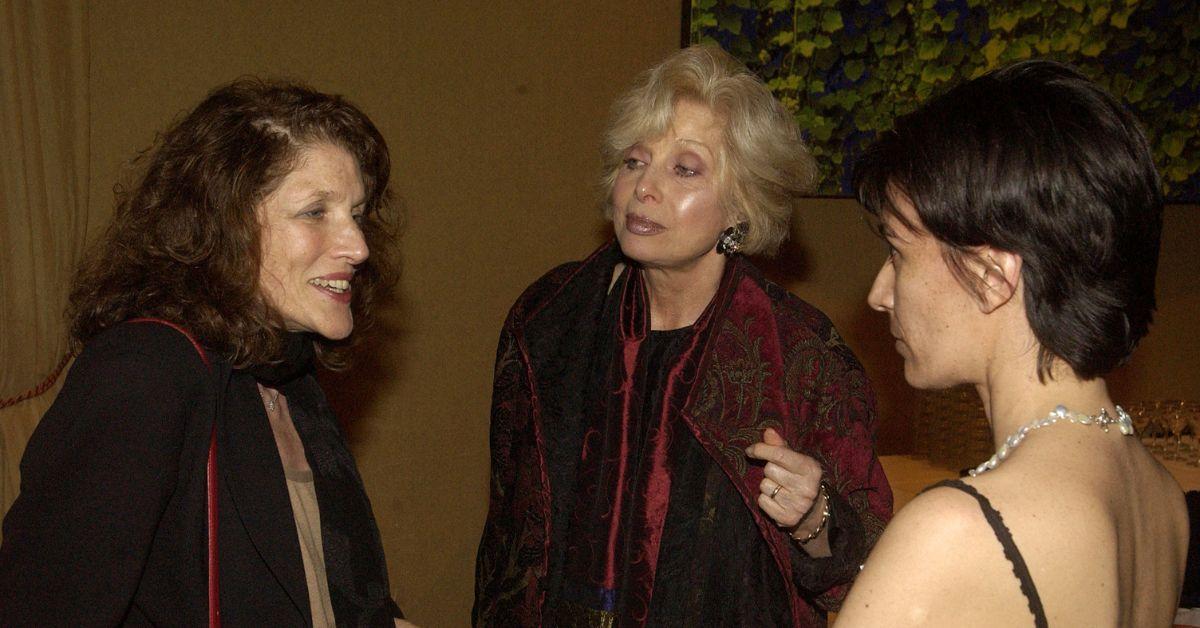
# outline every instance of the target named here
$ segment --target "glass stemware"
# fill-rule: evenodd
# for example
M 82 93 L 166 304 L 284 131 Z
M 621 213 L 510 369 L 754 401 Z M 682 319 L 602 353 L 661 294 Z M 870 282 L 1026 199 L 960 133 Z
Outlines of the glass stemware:
M 1184 402 L 1177 400 L 1168 400 L 1162 402 L 1161 412 L 1170 437 L 1167 454 L 1168 459 L 1183 460 L 1189 458 L 1184 450 L 1183 435 L 1188 426 L 1188 417 L 1184 410 Z
M 1200 466 L 1200 435 L 1200 402 L 1194 401 L 1186 401 L 1182 403 L 1181 410 L 1184 415 L 1191 433 L 1190 443 L 1191 447 L 1186 459 L 1189 465 L 1194 466 Z
M 1126 409 L 1130 416 L 1135 430 L 1135 433 L 1143 444 L 1148 446 L 1148 430 L 1150 423 L 1150 415 L 1148 414 L 1146 404 L 1142 402 L 1135 402 L 1128 405 Z
M 1166 423 L 1164 413 L 1165 403 L 1161 400 L 1155 400 L 1145 404 L 1146 426 L 1145 437 L 1143 441 L 1150 452 L 1157 457 L 1164 458 L 1167 451 L 1166 443 L 1168 439 Z

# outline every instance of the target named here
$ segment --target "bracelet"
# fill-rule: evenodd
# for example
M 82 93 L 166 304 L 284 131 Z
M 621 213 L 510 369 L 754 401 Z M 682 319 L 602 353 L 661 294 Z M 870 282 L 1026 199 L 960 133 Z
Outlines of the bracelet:
M 812 532 L 802 539 L 792 536 L 793 539 L 802 545 L 806 544 L 819 536 L 826 526 L 831 514 L 828 487 L 827 482 L 821 481 L 819 488 L 819 495 L 824 498 L 824 502 L 821 519 L 817 526 Z

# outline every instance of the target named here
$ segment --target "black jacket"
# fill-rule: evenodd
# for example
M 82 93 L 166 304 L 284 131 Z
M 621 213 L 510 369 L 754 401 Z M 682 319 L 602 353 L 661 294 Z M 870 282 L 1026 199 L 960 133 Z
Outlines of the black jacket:
M 21 463 L 21 492 L 4 521 L 0 560 L 0 626 L 207 625 L 205 469 L 211 425 L 217 420 L 220 590 L 222 622 L 227 626 L 300 626 L 312 623 L 298 539 L 280 459 L 253 377 L 211 354 L 208 367 L 186 337 L 163 324 L 126 323 L 104 332 L 89 342 L 74 364 L 59 395 L 32 436 Z M 314 474 L 331 596 L 339 625 L 390 625 L 398 610 L 390 597 L 380 541 L 370 506 L 344 440 L 311 372 L 282 386 Z

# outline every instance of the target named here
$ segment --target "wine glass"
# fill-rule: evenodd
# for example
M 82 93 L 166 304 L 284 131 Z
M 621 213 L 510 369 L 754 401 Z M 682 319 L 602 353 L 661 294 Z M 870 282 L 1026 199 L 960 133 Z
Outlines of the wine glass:
M 1146 436 L 1143 440 L 1148 450 L 1155 456 L 1162 456 L 1167 452 L 1163 440 L 1166 435 L 1166 423 L 1164 415 L 1164 402 L 1160 400 L 1155 400 L 1145 404 L 1144 408 L 1146 428 Z
M 1168 459 L 1184 459 L 1183 444 L 1183 434 L 1188 426 L 1188 417 L 1184 410 L 1184 402 L 1177 400 L 1162 401 L 1162 413 L 1169 434 L 1171 438 L 1171 450 L 1168 454 Z
M 1187 460 L 1188 464 L 1192 466 L 1200 466 L 1200 461 L 1197 457 L 1197 453 L 1200 452 L 1200 402 L 1192 401 L 1187 401 L 1182 403 L 1182 411 L 1185 416 L 1192 435 L 1192 439 L 1193 449 Z
M 1150 417 L 1147 411 L 1146 404 L 1142 402 L 1135 402 L 1128 405 L 1125 409 L 1131 418 L 1136 436 L 1145 444 L 1147 444 L 1148 438 L 1147 432 L 1150 422 Z

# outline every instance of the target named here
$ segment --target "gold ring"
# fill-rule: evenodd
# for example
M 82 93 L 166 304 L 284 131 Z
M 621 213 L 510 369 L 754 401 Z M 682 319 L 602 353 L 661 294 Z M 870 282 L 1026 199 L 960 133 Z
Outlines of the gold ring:
M 776 496 L 780 491 L 782 489 L 782 485 L 777 484 L 777 485 L 772 491 L 769 496 L 770 499 L 774 499 Z

